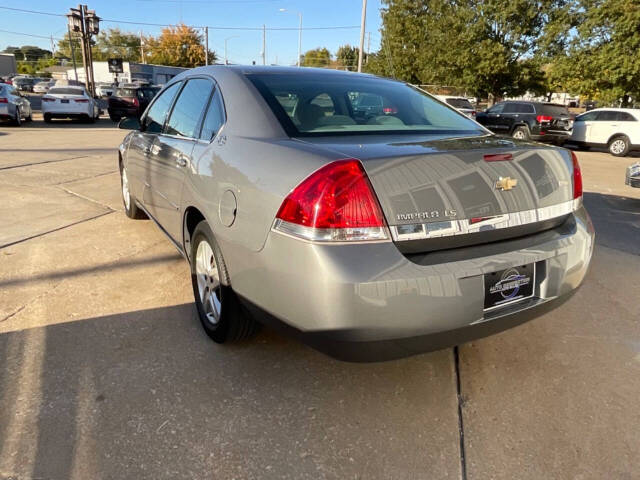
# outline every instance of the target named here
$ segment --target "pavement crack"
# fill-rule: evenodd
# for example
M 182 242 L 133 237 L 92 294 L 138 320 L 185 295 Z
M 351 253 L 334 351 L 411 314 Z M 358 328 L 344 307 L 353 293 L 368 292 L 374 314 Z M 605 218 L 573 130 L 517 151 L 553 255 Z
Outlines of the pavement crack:
M 458 409 L 457 407 L 458 419 L 458 424 L 460 449 L 461 480 L 467 480 L 466 456 L 465 447 L 463 409 L 465 401 L 461 393 L 461 381 L 459 359 L 459 350 L 458 346 L 454 346 L 453 350 L 455 371 L 456 375 L 456 386 Z
M 8 320 L 26 308 L 26 305 L 22 305 L 22 306 L 18 308 L 14 311 L 6 316 L 4 318 L 0 319 L 0 323 L 4 322 Z
M 48 160 L 16 165 L 11 165 L 3 167 L 0 167 L 0 171 L 18 168 L 31 166 L 44 164 L 61 162 L 66 161 L 74 160 L 83 158 L 87 158 L 87 154 L 83 156 L 80 156 L 62 159 Z
M 62 186 L 58 185 L 58 187 L 67 193 L 87 201 L 89 201 L 96 204 L 101 206 L 112 212 L 117 211 L 108 205 L 96 200 L 80 194 L 72 191 Z
M 0 250 L 18 244 L 37 238 L 41 237 L 48 234 L 63 230 L 70 227 L 90 221 L 110 214 L 116 212 L 116 210 L 110 209 L 110 210 L 86 219 L 81 220 L 67 225 L 50 230 L 15 241 L 6 244 L 0 245 Z

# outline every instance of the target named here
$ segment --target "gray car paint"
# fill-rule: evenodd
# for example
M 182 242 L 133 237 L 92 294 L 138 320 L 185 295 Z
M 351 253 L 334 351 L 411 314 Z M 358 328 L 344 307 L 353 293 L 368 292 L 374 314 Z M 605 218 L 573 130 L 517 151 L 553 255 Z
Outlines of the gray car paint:
M 234 290 L 242 297 L 277 318 L 302 331 L 357 332 L 357 339 L 389 339 L 445 331 L 485 320 L 482 309 L 482 274 L 526 263 L 543 262 L 547 273 L 536 281 L 537 302 L 544 303 L 574 290 L 584 278 L 593 250 L 593 227 L 583 206 L 573 214 L 577 227 L 572 233 L 540 245 L 484 257 L 425 266 L 414 264 L 390 242 L 349 244 L 315 244 L 286 236 L 271 230 L 277 210 L 288 193 L 308 175 L 330 161 L 348 157 L 361 159 L 380 200 L 387 220 L 392 225 L 403 204 L 392 200 L 398 195 L 411 195 L 414 209 L 433 208 L 418 201 L 415 191 L 440 184 L 438 195 L 443 204 L 457 205 L 462 219 L 474 215 L 473 206 L 445 184 L 453 178 L 471 174 L 470 188 L 491 191 L 494 213 L 516 212 L 571 199 L 571 159 L 566 151 L 552 147 L 500 139 L 488 134 L 479 137 L 451 139 L 400 135 L 391 139 L 384 136 L 291 139 L 287 136 L 270 109 L 243 74 L 251 67 L 212 66 L 195 69 L 177 76 L 170 84 L 198 74 L 215 80 L 223 96 L 228 119 L 212 142 L 193 141 L 193 148 L 184 167 L 177 167 L 170 154 L 152 164 L 141 151 L 159 143 L 158 153 L 172 143 L 165 135 L 150 140 L 150 135 L 135 131 L 127 136 L 120 149 L 124 166 L 132 165 L 132 194 L 153 214 L 179 247 L 188 252 L 188 235 L 182 227 L 187 209 L 198 209 L 211 226 L 222 251 Z M 490 189 L 497 177 L 507 175 L 519 179 L 522 186 L 511 193 Z M 490 164 L 482 161 L 482 154 L 511 152 L 515 161 Z M 236 203 L 236 218 L 221 220 L 230 207 L 220 208 L 223 197 Z M 304 69 L 306 75 L 354 75 L 324 70 Z M 252 71 L 273 72 L 281 69 L 272 67 Z
M 16 119 L 16 109 L 20 108 L 21 118 L 26 120 L 32 116 L 32 112 L 31 105 L 28 99 L 13 86 L 8 84 L 0 84 L 0 96 L 7 98 L 8 114 L 12 119 Z

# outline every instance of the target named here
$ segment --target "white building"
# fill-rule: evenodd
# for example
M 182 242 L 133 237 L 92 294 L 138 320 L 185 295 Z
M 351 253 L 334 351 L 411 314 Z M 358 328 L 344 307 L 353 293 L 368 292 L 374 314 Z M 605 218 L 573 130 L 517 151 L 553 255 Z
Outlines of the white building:
M 120 83 L 128 83 L 137 80 L 144 80 L 152 84 L 161 85 L 166 83 L 173 77 L 186 70 L 186 68 L 129 62 L 123 62 L 123 72 L 118 74 L 110 73 L 108 67 L 108 62 L 93 62 L 95 81 L 98 83 L 112 83 L 115 79 Z M 79 81 L 84 82 L 85 78 L 84 69 L 80 63 L 77 68 L 77 77 Z M 76 74 L 73 68 L 66 71 L 67 79 L 75 79 Z
M 0 76 L 4 76 L 17 73 L 17 66 L 14 54 L 0 53 Z

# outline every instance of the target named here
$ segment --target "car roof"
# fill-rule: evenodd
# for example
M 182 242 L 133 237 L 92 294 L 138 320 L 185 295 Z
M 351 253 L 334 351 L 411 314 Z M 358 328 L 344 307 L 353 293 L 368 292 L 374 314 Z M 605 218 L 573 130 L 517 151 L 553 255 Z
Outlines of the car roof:
M 629 108 L 609 107 L 611 108 L 605 107 L 600 107 L 588 111 L 583 113 L 587 113 L 597 111 L 619 111 L 631 113 L 638 114 L 640 113 L 640 109 L 634 108 Z
M 550 106 L 567 107 L 566 105 L 558 103 L 546 102 L 533 101 L 525 100 L 505 100 L 499 103 L 523 103 L 535 105 L 546 106 Z

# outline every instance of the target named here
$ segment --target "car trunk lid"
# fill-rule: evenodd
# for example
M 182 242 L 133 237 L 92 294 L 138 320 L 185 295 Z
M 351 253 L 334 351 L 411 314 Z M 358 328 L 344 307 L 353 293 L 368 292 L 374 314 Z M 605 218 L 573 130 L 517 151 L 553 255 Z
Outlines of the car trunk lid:
M 457 138 L 438 138 L 427 140 L 418 137 L 405 139 L 360 136 L 355 142 L 353 136 L 343 142 L 339 137 L 304 139 L 315 144 L 321 144 L 345 156 L 361 160 L 381 205 L 394 239 L 409 251 L 421 251 L 500 240 L 550 228 L 573 210 L 572 163 L 569 152 L 536 144 L 517 142 L 492 136 Z

